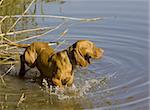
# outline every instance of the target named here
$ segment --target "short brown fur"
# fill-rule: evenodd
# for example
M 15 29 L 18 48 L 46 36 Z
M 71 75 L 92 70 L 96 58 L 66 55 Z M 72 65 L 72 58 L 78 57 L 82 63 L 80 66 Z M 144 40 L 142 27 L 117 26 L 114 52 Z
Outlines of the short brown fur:
M 54 52 L 53 48 L 48 45 L 48 43 L 40 42 L 35 42 L 30 45 L 27 46 L 25 51 L 23 55 L 21 57 L 21 61 L 22 65 L 20 70 L 20 74 L 19 74 L 22 78 L 25 74 L 25 69 L 24 65 L 25 63 L 30 67 L 37 67 L 41 74 L 41 78 L 47 77 L 49 81 L 49 83 L 55 86 L 60 86 L 58 87 L 63 88 L 66 86 L 71 86 L 73 83 L 74 77 L 74 73 L 73 71 L 76 66 L 85 67 L 87 67 L 90 63 L 90 58 L 96 59 L 100 59 L 103 55 L 103 49 L 99 48 L 96 47 L 94 43 L 88 40 L 79 40 L 71 46 L 64 50 L 56 53 Z

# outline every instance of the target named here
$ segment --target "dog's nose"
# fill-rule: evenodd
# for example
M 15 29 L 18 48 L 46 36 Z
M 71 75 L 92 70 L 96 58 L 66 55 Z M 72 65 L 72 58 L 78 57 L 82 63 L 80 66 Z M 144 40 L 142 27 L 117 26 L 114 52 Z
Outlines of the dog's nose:
M 100 49 L 101 53 L 104 53 L 104 51 L 101 47 Z
M 102 50 L 101 50 L 103 54 L 104 52 L 103 48 Z

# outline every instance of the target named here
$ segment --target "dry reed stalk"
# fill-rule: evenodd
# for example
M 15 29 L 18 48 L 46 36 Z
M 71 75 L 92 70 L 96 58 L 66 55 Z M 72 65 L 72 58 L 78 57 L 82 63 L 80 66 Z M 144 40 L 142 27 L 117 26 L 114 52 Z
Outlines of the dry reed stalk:
M 2 33 L 2 29 L 1 29 L 2 22 L 3 22 L 7 17 L 5 17 L 0 20 L 0 34 Z M 2 36 L 0 35 L 0 36 Z
M 32 36 L 28 38 L 27 38 L 14 42 L 17 43 L 29 40 L 40 37 L 44 35 L 54 31 L 58 29 L 66 23 L 66 21 L 62 22 L 64 23 L 61 23 L 55 27 L 49 30 L 44 33 L 38 35 Z M 13 43 L 15 43 L 11 41 L 4 37 L 3 36 L 4 40 L 5 40 L 9 42 Z M 6 44 L 2 44 L 4 45 L 0 45 L 0 47 L 5 47 L 9 45 Z M 10 49 L 10 48 L 9 47 L 9 49 Z
M 8 57 L 4 57 L 6 58 L 1 61 L 5 62 L 8 61 L 10 59 L 14 57 L 9 56 Z
M 11 64 L 9 65 L 14 64 L 18 63 L 19 59 L 20 58 L 16 55 L 11 55 L 9 56 L 1 56 L 2 59 L 0 60 L 0 64 Z M 18 57 L 18 58 L 17 59 L 17 57 Z
M 64 41 L 61 41 L 59 42 L 59 41 L 55 41 L 55 42 L 49 42 L 49 44 L 51 47 L 52 45 L 57 45 L 58 46 L 64 44 L 65 42 Z M 18 49 L 18 47 L 14 46 L 13 47 L 9 47 L 4 50 L 5 53 L 8 53 L 7 51 L 12 49 Z M 18 55 L 19 52 L 9 52 L 10 55 Z M 8 44 L 6 44 L 8 46 Z M 11 46 L 9 45 L 9 46 Z M 6 51 L 6 52 L 5 51 Z
M 5 40 L 9 42 L 12 42 L 10 40 L 4 37 L 2 37 L 6 34 L 2 35 L 1 34 L 2 34 L 1 27 L 2 22 L 8 17 L 4 16 L 5 17 L 1 19 L 0 24 L 0 32 L 1 41 L 2 43 L 4 39 Z
M 66 29 L 61 33 L 60 37 L 58 37 L 56 41 L 60 40 L 62 37 L 66 35 L 69 29 L 68 28 Z M 59 45 L 58 44 L 56 48 L 55 46 L 55 50 L 58 50 L 56 49 L 62 45 L 62 44 L 66 43 L 64 39 Z
M 8 99 L 8 95 L 6 93 L 4 96 L 4 101 L 6 102 Z
M 17 58 L 18 54 L 19 55 L 18 51 L 7 52 L 9 51 L 4 49 L 2 49 L 4 50 L 0 49 L 0 59 L 3 61 L 4 58 L 11 58 L 9 59 Z
M 7 41 L 8 42 L 12 43 L 12 41 L 5 37 L 2 38 L 2 39 Z
M 3 77 L 11 71 L 14 67 L 14 65 L 11 65 L 11 66 L 7 71 L 6 73 L 1 76 Z
M 6 84 L 3 77 L 1 75 L 0 77 L 1 81 L 4 87 L 6 87 Z
M 19 53 L 17 52 L 9 52 L 4 50 L 0 50 L 0 55 L 3 54 L 1 55 L 5 54 L 10 55 L 15 55 Z
M 4 0 L 1 0 L 0 3 L 1 6 Z
M 1 38 L 2 45 L 1 43 L 0 48 L 3 47 L 9 46 L 7 44 L 3 44 L 3 42 Z M 3 38 L 4 38 L 4 37 L 3 36 Z M 7 40 L 6 39 L 6 41 L 7 41 Z
M 17 61 L 8 61 L 6 62 L 0 61 L 0 64 L 6 65 L 17 64 L 19 62 Z
M 23 104 L 23 100 L 24 102 L 26 98 L 24 93 L 23 92 L 17 104 L 17 107 L 19 107 L 22 102 Z
M 106 17 L 102 17 L 90 18 L 80 18 L 72 17 L 62 16 L 48 15 L 14 15 L 10 16 L 4 16 L 8 18 L 13 17 L 17 18 L 21 16 L 22 17 L 32 17 L 45 18 L 50 18 L 61 19 L 65 20 L 64 19 L 77 21 L 88 22 L 90 22 L 104 19 Z M 0 18 L 3 18 L 3 16 L 0 16 Z
M 8 45 L 3 44 L 4 40 L 11 43 L 13 42 L 7 38 L 3 36 L 0 36 L 1 40 L 2 45 L 1 43 L 0 47 L 4 47 Z
M 1 37 L 1 41 L 4 39 L 9 42 L 12 43 L 12 41 L 2 36 L 7 35 L 8 32 L 9 33 L 11 31 L 18 22 L 22 17 L 21 15 L 16 21 L 9 29 L 6 33 L 6 34 L 0 35 Z M 28 7 L 24 12 L 24 13 L 21 14 L 23 15 L 29 10 L 32 5 L 36 0 L 32 0 L 32 1 Z M 7 16 L 6 16 L 3 18 L 2 19 L 0 22 L 0 23 L 4 21 L 5 18 L 6 20 Z M 1 45 L 0 47 L 2 47 L 6 45 Z M 13 33 L 14 33 L 14 32 L 13 31 Z
M 9 33 L 15 26 L 21 19 L 23 15 L 25 15 L 28 10 L 29 10 L 32 5 L 36 0 L 32 0 L 32 1 L 27 8 L 22 14 L 16 21 L 9 29 L 6 33 Z
M 0 34 L 0 36 L 9 35 L 20 34 L 28 32 L 38 31 L 50 29 L 53 29 L 55 27 L 40 27 L 42 28 L 37 28 L 24 30 L 19 31 L 11 32 L 4 34 Z
M 57 39 L 56 41 L 60 40 L 61 38 L 67 34 L 69 29 L 68 28 L 64 30 Z M 62 44 L 66 43 L 64 39 L 59 45 L 58 44 L 56 48 L 55 46 L 55 50 L 58 50 L 56 49 L 62 45 Z
M 0 75 L 0 78 L 2 83 L 5 88 L 7 85 L 4 79 L 4 76 L 8 74 L 14 67 L 15 66 L 11 64 L 11 66 L 7 71 L 7 72 L 2 75 Z
M 1 26 L 2 22 L 7 18 L 5 16 L 0 22 L 0 34 L 1 42 L 2 44 L 4 39 L 5 40 L 9 42 L 13 42 L 12 41 L 8 39 L 5 37 L 3 37 L 7 34 L 5 33 L 6 34 L 2 34 Z
M 51 32 L 59 28 L 56 26 L 55 28 L 54 27 L 43 27 L 43 28 L 28 29 L 29 30 L 17 31 L 17 32 L 10 32 L 10 33 L 7 33 L 8 35 L 13 35 L 13 34 L 21 34 L 21 33 L 25 33 L 25 32 L 33 32 L 33 31 L 39 31 L 39 30 L 48 30 L 46 33 L 40 34 L 40 35 L 31 36 L 31 37 L 24 39 L 22 41 L 30 40 L 30 39 L 36 38 L 41 36 L 47 34 L 47 32 Z M 6 38 L 6 37 L 1 37 L 1 42 L 2 44 L 0 45 L 0 49 L 1 47 L 7 47 L 8 45 L 7 44 L 3 44 L 4 42 L 2 40 L 6 40 L 7 42 L 15 43 Z M 6 50 L 10 50 L 10 49 L 13 49 L 17 47 L 11 47 L 11 48 L 8 48 Z M 17 41 L 16 43 L 21 42 L 21 41 Z M 3 36 L 4 34 L 0 34 L 0 37 L 1 35 Z M 34 37 L 32 38 L 32 37 Z M 49 30 L 48 29 L 49 29 Z
M 1 110 L 4 110 L 5 108 L 4 103 L 2 102 L 0 103 L 1 107 Z
M 5 16 L 0 20 L 0 24 L 8 17 L 6 16 Z
M 50 30 L 49 30 L 44 33 L 37 35 L 27 38 L 14 42 L 17 43 L 29 40 L 40 37 L 54 31 L 58 29 L 66 23 L 66 21 L 64 21 L 64 22 L 58 25 L 54 28 Z

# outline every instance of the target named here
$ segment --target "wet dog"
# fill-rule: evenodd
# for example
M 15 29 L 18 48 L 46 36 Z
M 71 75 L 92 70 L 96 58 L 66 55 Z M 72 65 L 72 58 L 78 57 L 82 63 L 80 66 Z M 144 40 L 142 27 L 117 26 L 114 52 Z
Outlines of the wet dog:
M 73 83 L 74 78 L 74 74 L 73 70 L 74 70 L 76 66 L 85 67 L 86 67 L 91 63 L 90 61 L 91 57 L 93 59 L 98 59 L 102 58 L 104 51 L 102 48 L 98 48 L 94 43 L 88 40 L 79 40 L 66 49 L 58 52 L 54 52 L 54 49 L 46 43 L 42 42 L 33 42 L 35 43 L 24 45 L 26 44 L 15 44 L 15 46 L 22 48 L 26 48 L 23 54 L 23 55 L 20 56 L 21 60 L 21 66 L 19 76 L 22 77 L 25 75 L 25 64 L 32 68 L 36 66 L 40 72 L 41 73 L 40 77 L 42 78 L 40 79 L 47 78 L 49 83 L 49 84 L 63 88 L 66 86 L 71 86 Z

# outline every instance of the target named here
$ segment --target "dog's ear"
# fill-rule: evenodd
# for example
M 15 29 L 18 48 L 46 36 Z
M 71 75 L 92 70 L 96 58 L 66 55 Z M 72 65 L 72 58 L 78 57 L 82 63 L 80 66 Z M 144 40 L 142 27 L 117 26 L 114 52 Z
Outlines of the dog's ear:
M 25 60 L 28 66 L 31 67 L 32 67 L 32 66 L 35 62 L 37 58 L 37 54 L 36 50 L 30 47 L 28 47 L 25 52 L 24 54 Z
M 84 57 L 86 50 L 85 48 L 81 48 L 83 47 L 77 44 L 76 47 L 75 49 L 74 47 L 74 56 L 78 66 L 79 64 L 81 67 L 85 67 L 88 66 L 88 62 L 86 61 Z

